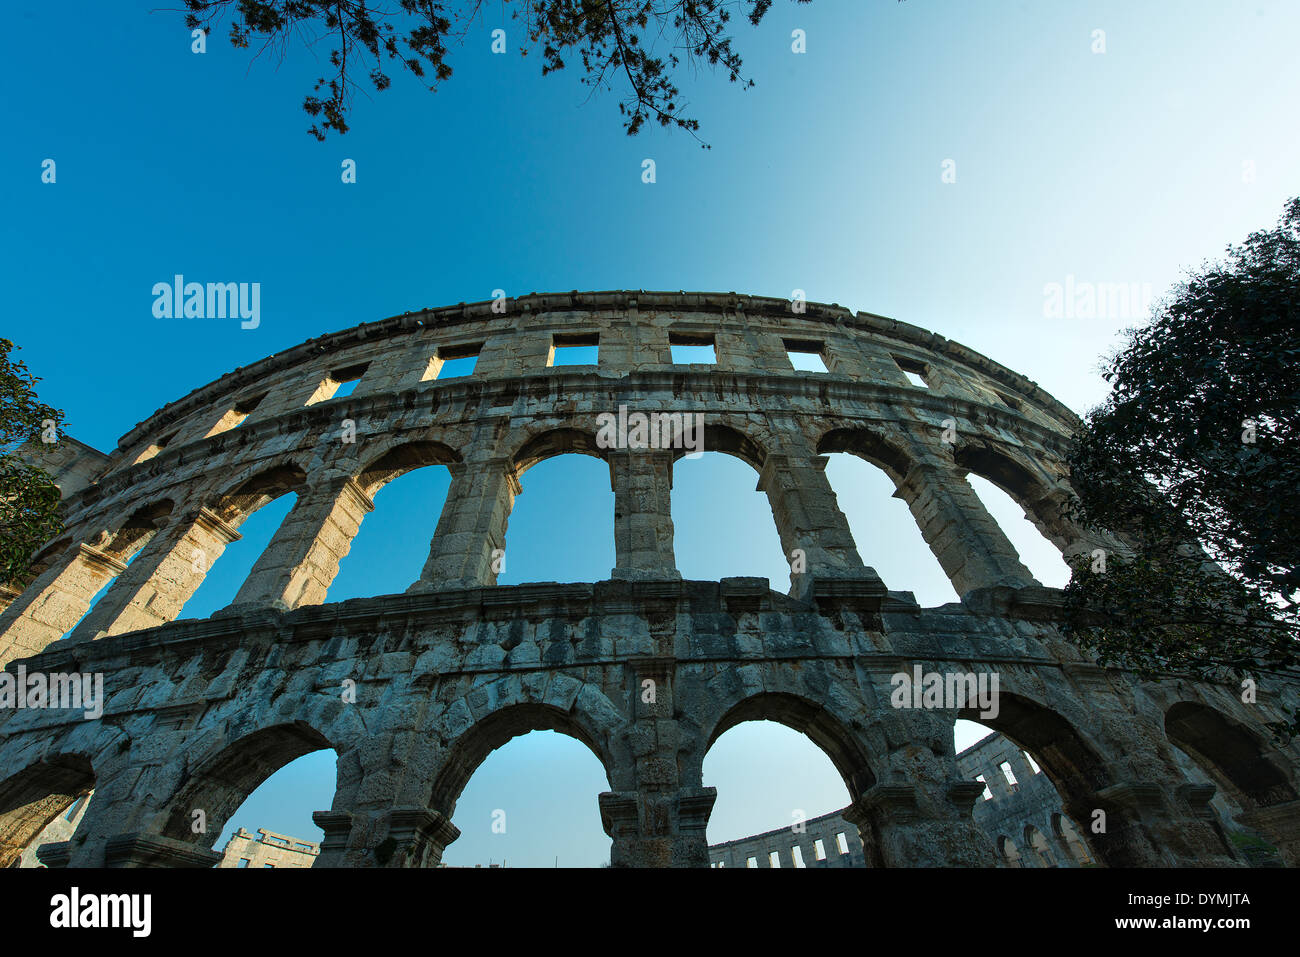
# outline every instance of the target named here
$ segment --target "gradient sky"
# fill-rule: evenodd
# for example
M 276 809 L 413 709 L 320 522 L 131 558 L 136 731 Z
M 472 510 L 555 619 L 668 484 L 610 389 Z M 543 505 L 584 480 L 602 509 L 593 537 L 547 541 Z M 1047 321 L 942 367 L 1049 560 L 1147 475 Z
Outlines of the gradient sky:
M 572 72 L 542 79 L 539 58 L 490 54 L 490 29 L 504 25 L 513 51 L 521 40 L 517 23 L 491 12 L 450 53 L 455 75 L 434 95 L 398 73 L 388 92 L 357 95 L 348 135 L 317 144 L 299 104 L 322 67 L 305 51 L 251 61 L 216 33 L 196 56 L 180 14 L 141 3 L 13 3 L 0 41 L 5 149 L 0 151 L 0 251 L 7 305 L 0 333 L 18 343 L 45 400 L 65 410 L 67 432 L 103 451 L 152 411 L 229 371 L 316 335 L 421 307 L 538 291 L 621 288 L 719 290 L 836 302 L 930 328 L 1029 376 L 1080 413 L 1106 394 L 1096 368 L 1128 320 L 1047 318 L 1043 286 L 1067 281 L 1148 284 L 1156 294 L 1251 230 L 1271 226 L 1300 180 L 1300 75 L 1293 67 L 1300 6 L 1284 2 L 987 2 L 818 0 L 805 7 L 778 0 L 760 28 L 736 23 L 736 44 L 758 86 L 744 91 L 705 70 L 679 78 L 710 151 L 685 134 L 649 129 L 632 139 L 621 131 L 614 93 L 590 97 Z M 496 751 L 471 781 L 455 813 L 463 835 L 446 853 L 451 863 L 596 864 L 608 856 L 594 795 L 607 787 L 598 762 L 575 741 L 537 732 Z M 605 579 L 613 565 L 612 496 L 600 462 L 569 455 L 530 470 L 511 522 L 504 582 Z M 709 839 L 729 839 L 843 806 L 848 795 L 825 756 L 793 732 L 758 723 L 724 735 L 706 762 L 706 783 L 720 788 Z M 678 565 L 688 578 L 762 574 L 784 591 L 787 569 L 753 469 L 735 459 L 709 455 L 677 467 L 673 499 Z M 382 492 L 328 598 L 398 592 L 417 577 L 447 484 L 442 468 L 408 474 Z M 930 606 L 955 597 L 886 478 L 863 461 L 835 455 L 827 470 L 867 563 Z M 317 837 L 309 815 L 332 801 L 332 756 L 306 757 L 263 786 L 230 823 Z M 197 281 L 261 282 L 262 325 L 246 332 L 236 322 L 154 319 L 150 287 L 179 273 Z M 206 615 L 229 600 L 291 502 L 282 499 L 253 516 L 183 614 Z M 1040 580 L 1059 585 L 1063 566 L 1014 506 L 980 490 Z M 491 810 L 507 809 L 507 834 L 490 833 Z M 340 183 L 342 160 L 356 160 L 358 183 Z M 642 159 L 656 160 L 657 183 L 641 183 Z M 43 159 L 57 161 L 57 183 L 41 183 Z M 793 29 L 807 32 L 807 53 L 790 52 Z M 1093 53 L 1094 30 L 1105 30 L 1106 53 Z M 956 182 L 941 181 L 945 161 L 954 161 Z

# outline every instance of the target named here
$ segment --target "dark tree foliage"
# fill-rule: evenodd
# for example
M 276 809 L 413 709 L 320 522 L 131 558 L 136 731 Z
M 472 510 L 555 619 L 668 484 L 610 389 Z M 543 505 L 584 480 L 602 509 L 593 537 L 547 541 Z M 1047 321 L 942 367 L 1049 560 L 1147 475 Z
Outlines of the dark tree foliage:
M 598 89 L 626 88 L 619 106 L 628 135 L 635 135 L 648 119 L 695 133 L 699 122 L 682 115 L 681 93 L 671 76 L 683 62 L 723 69 L 730 81 L 752 86 L 741 74 L 742 64 L 728 32 L 735 10 L 756 27 L 772 5 L 772 0 L 516 0 L 509 4 L 511 20 L 522 20 L 527 46 L 541 52 L 543 75 L 565 68 L 567 58 L 575 58 L 583 68 L 582 82 Z M 483 0 L 395 0 L 395 7 L 354 0 L 185 0 L 187 26 L 209 30 L 229 15 L 229 37 L 234 46 L 284 47 L 297 39 L 310 46 L 322 37 L 329 37 L 332 75 L 319 78 L 302 105 L 315 120 L 308 131 L 321 141 L 330 130 L 345 134 L 357 76 L 364 71 L 376 91 L 386 89 L 392 81 L 384 68 L 393 61 L 433 88 L 453 74 L 447 59 L 447 40 L 463 37 L 484 10 Z
M 19 583 L 27 572 L 35 550 L 63 529 L 59 514 L 60 492 L 46 472 L 17 453 L 26 442 L 41 442 L 42 435 L 56 434 L 64 413 L 38 401 L 34 389 L 37 380 L 21 360 L 11 359 L 11 352 L 17 348 L 10 340 L 0 338 L 0 583 Z
M 1067 630 L 1082 646 L 1098 651 L 1103 661 L 1132 667 L 1150 678 L 1169 671 L 1232 684 L 1271 675 L 1300 676 L 1300 496 L 1300 199 L 1291 199 L 1275 230 L 1252 233 L 1242 246 L 1229 246 L 1226 260 L 1196 270 L 1155 309 L 1151 324 L 1131 332 L 1127 346 L 1109 361 L 1104 374 L 1114 390 L 1077 435 L 1070 460 L 1076 520 L 1121 533 L 1134 545 L 1133 556 L 1106 556 L 1104 572 L 1080 561 L 1067 591 Z M 1278 732 L 1300 733 L 1300 714 L 1292 714 L 1291 726 Z

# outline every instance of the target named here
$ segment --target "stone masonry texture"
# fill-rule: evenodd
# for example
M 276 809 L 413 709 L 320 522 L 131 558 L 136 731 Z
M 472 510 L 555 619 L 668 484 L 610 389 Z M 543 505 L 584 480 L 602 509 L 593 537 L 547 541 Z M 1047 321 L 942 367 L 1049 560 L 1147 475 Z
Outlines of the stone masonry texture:
M 29 672 L 102 674 L 106 699 L 101 717 L 51 708 L 0 709 L 0 866 L 7 866 L 80 796 L 95 792 L 71 835 L 37 848 L 48 866 L 214 866 L 216 837 L 248 793 L 290 760 L 327 747 L 338 755 L 333 805 L 319 811 L 319 867 L 434 867 L 458 832 L 450 822 L 463 786 L 488 753 L 519 733 L 550 728 L 582 740 L 605 766 L 609 787 L 592 806 L 611 838 L 613 866 L 709 866 L 705 832 L 716 793 L 702 782 L 703 758 L 716 738 L 743 720 L 773 719 L 804 733 L 833 761 L 852 797 L 842 815 L 867 866 L 997 866 L 1000 852 L 972 817 L 982 789 L 958 767 L 952 723 L 976 715 L 965 707 L 894 708 L 890 677 L 919 665 L 928 673 L 999 676 L 999 714 L 982 721 L 1037 759 L 1098 865 L 1243 865 L 1211 802 L 1221 793 L 1289 865 L 1300 859 L 1297 749 L 1274 745 L 1264 727 L 1297 699 L 1295 686 L 1266 684 L 1250 706 L 1225 689 L 1173 679 L 1153 684 L 1092 662 L 1059 635 L 1060 593 L 1037 584 L 964 479 L 978 473 L 1005 489 L 1065 555 L 1114 545 L 1071 526 L 1058 507 L 1068 491 L 1064 452 L 1077 418 L 1036 384 L 961 345 L 904 323 L 828 305 L 728 294 L 615 291 L 539 295 L 414 312 L 313 339 L 223 376 L 158 411 L 123 435 L 115 452 L 64 461 L 66 532 L 39 553 L 32 576 L 0 612 L 0 665 Z M 683 580 L 674 565 L 669 489 L 679 449 L 603 449 L 597 418 L 619 410 L 704 416 L 704 446 L 752 465 L 792 567 L 790 586 L 761 579 Z M 564 452 L 595 455 L 610 464 L 617 563 L 604 582 L 496 586 L 512 506 L 533 464 Z M 329 603 L 328 588 L 382 486 L 410 469 L 445 465 L 453 477 L 421 577 L 400 594 Z M 829 452 L 853 453 L 887 472 L 962 600 L 926 610 L 890 585 L 890 569 L 865 567 L 822 468 Z M 290 492 L 297 500 L 230 607 L 204 620 L 176 620 L 185 602 L 252 512 Z M 714 343 L 716 365 L 672 365 L 672 342 Z M 597 343 L 593 366 L 550 366 L 556 343 Z M 789 350 L 821 353 L 827 373 L 795 372 Z M 445 361 L 477 355 L 473 375 L 439 379 Z

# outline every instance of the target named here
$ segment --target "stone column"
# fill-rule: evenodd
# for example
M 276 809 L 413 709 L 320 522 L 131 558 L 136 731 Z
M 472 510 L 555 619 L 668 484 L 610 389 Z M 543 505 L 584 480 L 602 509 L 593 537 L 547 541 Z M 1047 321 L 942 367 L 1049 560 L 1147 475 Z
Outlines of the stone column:
M 858 827 L 868 866 L 890 867 L 927 866 L 991 867 L 996 863 L 987 836 L 976 826 L 971 816 L 972 803 L 983 792 L 983 785 L 969 781 L 948 781 L 939 794 L 923 782 L 900 784 L 876 784 L 869 788 L 843 812 L 843 819 Z M 838 855 L 840 849 L 827 846 L 828 855 Z
M 760 474 L 757 488 L 767 494 L 787 561 L 793 565 L 791 595 L 804 595 L 815 578 L 847 578 L 879 580 L 874 570 L 866 567 L 860 558 L 844 515 L 839 509 L 834 491 L 824 473 L 827 459 L 822 456 L 803 457 L 772 453 L 767 456 Z M 798 549 L 803 556 L 793 555 Z
M 480 462 L 453 463 L 447 466 L 453 478 L 432 540 L 430 554 L 419 579 L 408 591 L 425 591 L 447 588 L 481 587 L 495 584 L 505 546 L 505 531 L 515 498 L 522 491 L 512 463 L 503 457 Z
M 349 478 L 302 493 L 258 560 L 227 611 L 234 611 L 244 607 L 270 607 L 283 610 L 322 603 L 344 557 L 348 552 L 363 519 L 374 507 L 373 501 L 354 479 Z
M 1213 792 L 1203 786 L 1188 787 L 1171 781 L 1130 779 L 1113 784 L 1088 795 L 1062 795 L 1065 812 L 1089 830 L 1088 839 L 1100 860 L 1110 867 L 1150 867 L 1239 866 L 1203 809 Z M 1103 832 L 1091 828 L 1096 810 L 1105 812 Z
M 602 825 L 612 840 L 611 863 L 615 867 L 709 867 L 709 860 L 706 830 L 709 816 L 716 798 L 716 788 L 646 789 L 628 792 L 604 792 L 599 797 Z
M 70 638 L 77 640 L 88 640 L 150 628 L 174 620 L 205 578 L 207 571 L 230 543 L 240 538 L 238 531 L 207 508 L 202 506 L 192 518 L 180 520 L 154 535 L 94 608 L 76 628 Z
M 94 596 L 107 581 L 121 574 L 126 567 L 122 562 L 96 547 L 82 543 L 74 546 L 60 556 L 17 597 L 0 616 L 0 667 L 15 659 L 34 655 L 62 637 L 86 612 Z
M 611 482 L 615 497 L 614 529 L 617 566 L 611 572 L 611 578 L 637 580 L 660 579 L 681 579 L 675 565 L 673 546 L 674 527 L 671 517 L 672 455 L 670 451 L 644 451 L 612 450 L 609 454 Z
M 907 503 L 927 542 L 960 596 L 974 589 L 1001 586 L 1018 587 L 1035 584 L 1032 574 L 1020 561 L 1017 552 L 964 477 L 964 473 L 942 463 L 926 462 L 915 465 L 899 484 L 895 496 Z

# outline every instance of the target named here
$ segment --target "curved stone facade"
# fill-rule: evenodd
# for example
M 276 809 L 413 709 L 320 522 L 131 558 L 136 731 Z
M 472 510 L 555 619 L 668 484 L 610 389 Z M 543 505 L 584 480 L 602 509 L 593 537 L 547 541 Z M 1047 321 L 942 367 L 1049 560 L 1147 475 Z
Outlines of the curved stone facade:
M 844 817 L 857 826 L 870 865 L 994 865 L 996 851 L 971 820 L 980 785 L 961 779 L 953 749 L 953 722 L 972 708 L 892 706 L 894 674 L 998 675 L 999 715 L 980 719 L 1035 755 L 1076 822 L 1106 821 L 1086 839 L 1103 865 L 1178 865 L 1239 863 L 1208 805 L 1214 791 L 1182 772 L 1175 746 L 1196 757 L 1291 864 L 1300 854 L 1297 750 L 1273 748 L 1262 728 L 1296 689 L 1264 688 L 1253 706 L 1220 689 L 1175 680 L 1153 685 L 1086 661 L 1056 630 L 1059 593 L 1038 585 L 964 478 L 976 472 L 1005 489 L 1065 555 L 1123 543 L 1091 539 L 1062 518 L 1065 442 L 1077 419 L 1035 384 L 958 344 L 906 324 L 833 306 L 723 294 L 611 292 L 541 295 L 412 313 L 318 338 L 235 371 L 160 410 L 126 434 L 92 483 L 66 496 L 67 532 L 40 555 L 33 579 L 0 615 L 0 662 L 33 673 L 102 673 L 107 704 L 97 721 L 50 708 L 0 711 L 0 867 L 80 793 L 96 793 L 69 844 L 47 847 L 42 859 L 79 865 L 212 865 L 211 842 L 249 792 L 290 759 L 326 747 L 339 755 L 334 806 L 315 817 L 325 833 L 317 866 L 433 866 L 457 832 L 450 820 L 461 789 L 488 752 L 529 729 L 555 729 L 584 741 L 604 764 L 611 789 L 598 802 L 616 865 L 707 866 L 705 829 L 715 794 L 700 779 L 705 752 L 718 736 L 741 720 L 774 719 L 806 733 L 834 761 L 853 797 Z M 755 468 L 793 571 L 787 594 L 762 579 L 682 580 L 675 567 L 669 489 L 680 448 L 610 448 L 601 439 L 602 417 L 619 411 L 704 416 L 704 449 L 735 455 Z M 611 472 L 617 564 L 605 582 L 495 586 L 511 508 L 537 461 L 571 451 L 604 458 Z M 863 563 L 822 469 L 828 452 L 853 452 L 888 473 L 963 601 L 923 610 Z M 422 574 L 404 594 L 327 604 L 328 589 L 379 488 L 410 469 L 445 464 L 453 477 Z M 289 491 L 297 500 L 229 608 L 205 620 L 173 620 L 249 514 Z M 714 344 L 716 365 L 672 365 L 671 344 Z M 553 367 L 556 348 L 596 344 L 598 365 Z M 788 352 L 819 352 L 827 373 L 795 372 Z M 477 355 L 471 377 L 439 378 L 444 361 Z

